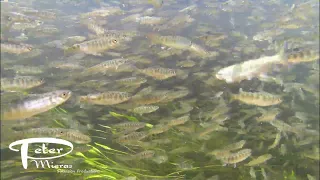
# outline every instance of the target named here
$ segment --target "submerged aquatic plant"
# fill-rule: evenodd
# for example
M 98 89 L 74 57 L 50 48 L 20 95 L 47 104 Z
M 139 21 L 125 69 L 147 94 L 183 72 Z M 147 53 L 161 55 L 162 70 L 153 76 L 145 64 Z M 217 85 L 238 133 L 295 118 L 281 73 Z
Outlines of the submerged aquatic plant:
M 139 121 L 136 117 L 132 116 L 128 116 L 128 115 L 121 114 L 114 112 L 110 111 L 109 114 L 116 118 L 125 118 L 130 121 L 135 122 L 139 122 Z
M 70 155 L 69 157 L 75 159 L 80 157 L 84 159 L 84 168 L 93 170 L 96 173 L 91 173 L 85 174 L 84 179 L 112 179 L 116 180 L 125 178 L 131 176 L 149 178 L 157 178 L 162 179 L 182 177 L 179 175 L 175 175 L 159 176 L 151 174 L 148 170 L 131 168 L 121 162 L 119 162 L 112 157 L 123 155 L 128 155 L 128 153 L 118 150 L 112 148 L 108 146 L 97 143 L 94 143 L 94 145 L 86 145 L 92 148 L 86 152 L 78 152 L 74 155 Z

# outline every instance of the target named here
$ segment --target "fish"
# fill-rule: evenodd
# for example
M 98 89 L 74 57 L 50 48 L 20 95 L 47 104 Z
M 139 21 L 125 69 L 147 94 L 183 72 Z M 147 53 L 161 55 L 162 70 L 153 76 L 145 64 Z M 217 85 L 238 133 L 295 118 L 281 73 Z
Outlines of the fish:
M 149 105 L 145 105 L 143 106 L 139 106 L 135 108 L 132 110 L 133 112 L 138 114 L 141 115 L 151 113 L 157 111 L 159 108 L 159 106 Z
M 250 167 L 250 169 L 249 173 L 251 177 L 251 178 L 256 179 L 256 173 L 253 167 Z
M 136 22 L 137 19 L 141 17 L 141 14 L 132 14 L 122 19 L 121 20 L 122 23 L 135 22 Z
M 4 91 L 11 92 L 22 91 L 34 88 L 39 86 L 45 83 L 45 81 L 43 78 L 39 78 L 32 76 L 17 76 L 13 78 L 1 78 L 1 90 Z
M 166 98 L 166 93 L 152 93 L 154 94 L 139 95 L 135 95 L 132 99 L 133 103 L 139 105 L 146 105 L 155 104 L 160 102 Z
M 223 150 L 220 149 L 216 150 L 215 150 L 211 152 L 207 153 L 207 155 L 214 156 L 215 156 L 215 158 L 219 160 L 230 155 L 231 153 L 231 152 L 227 150 Z
M 236 163 L 237 163 L 241 162 L 245 160 L 250 156 L 251 156 L 252 150 L 250 149 L 243 149 L 235 153 L 232 153 L 226 156 L 221 158 L 220 160 L 225 164 L 234 164 L 234 167 L 236 167 Z
M 10 12 L 7 16 L 6 14 L 6 19 L 10 22 L 32 22 L 32 18 L 31 17 L 19 12 Z
M 163 30 L 168 30 L 176 28 L 179 29 L 184 28 L 191 25 L 191 24 L 196 20 L 189 15 L 187 14 L 180 14 L 174 17 L 164 24 L 158 25 L 155 28 L 154 26 L 154 30 L 162 31 Z
M 61 128 L 50 128 L 42 127 L 40 128 L 35 128 L 27 130 L 22 131 L 21 133 L 26 136 L 29 137 L 58 137 L 75 143 L 80 144 L 86 144 L 91 142 L 91 137 L 84 134 L 77 130 Z
M 136 22 L 137 22 L 142 25 L 148 25 L 152 26 L 162 24 L 166 21 L 166 18 L 161 17 L 147 16 L 143 16 L 139 17 L 136 17 Z
M 87 26 L 88 29 L 93 32 L 97 35 L 101 35 L 106 33 L 108 31 L 99 25 L 94 23 L 88 23 Z
M 154 157 L 155 153 L 155 151 L 149 150 L 145 151 L 144 151 L 131 156 L 131 158 L 135 160 L 148 159 Z
M 12 54 L 14 54 L 18 55 L 31 52 L 33 50 L 33 46 L 28 44 L 15 44 L 5 43 L 1 43 L 1 51 L 4 52 Z
M 275 127 L 281 132 L 290 132 L 294 133 L 299 136 L 300 135 L 304 134 L 303 133 L 303 130 L 299 128 L 296 128 L 280 120 L 276 119 L 272 121 L 270 121 L 270 124 Z
M 119 67 L 130 62 L 129 61 L 128 59 L 121 58 L 117 58 L 119 59 L 113 59 L 106 61 L 103 62 L 86 69 L 82 72 L 82 75 L 93 74 L 98 73 L 96 72 L 106 73 L 107 71 L 114 70 L 118 70 Z
M 215 159 L 222 159 L 220 158 L 225 157 L 232 153 L 231 151 L 234 151 L 240 149 L 244 146 L 246 142 L 245 140 L 241 140 L 241 141 L 234 143 L 228 145 L 223 147 L 223 148 L 215 150 L 211 152 L 207 153 L 207 155 L 213 155 L 217 158 Z
M 151 40 L 151 42 L 157 44 L 161 44 L 172 48 L 186 50 L 190 49 L 192 45 L 192 41 L 184 37 L 180 36 L 161 36 L 157 34 L 147 34 L 147 38 Z
M 108 91 L 106 92 L 94 94 L 89 94 L 85 96 L 80 96 L 80 102 L 84 102 L 92 104 L 101 105 L 112 105 L 119 104 L 128 100 L 131 99 L 131 94 L 125 92 L 115 91 Z
M 54 61 L 50 63 L 49 66 L 50 67 L 56 68 L 58 69 L 73 70 L 85 69 L 85 67 L 81 65 L 77 62 L 73 62 L 59 61 Z
M 191 105 L 185 102 L 180 102 L 180 108 L 173 111 L 172 114 L 174 115 L 178 115 L 188 113 L 193 110 L 194 107 Z
M 87 38 L 88 37 L 82 36 L 70 36 L 68 37 L 67 37 L 63 39 L 63 43 L 64 45 L 68 45 L 77 43 L 85 41 Z
M 280 53 L 272 56 L 264 56 L 257 59 L 253 59 L 245 61 L 244 62 L 235 64 L 221 69 L 216 73 L 215 77 L 220 80 L 224 80 L 227 84 L 234 83 L 238 83 L 244 80 L 251 80 L 255 77 L 257 78 L 261 77 L 263 78 L 268 75 L 265 74 L 270 71 L 270 69 L 276 65 L 286 65 L 288 64 L 288 60 L 285 55 L 284 50 L 281 50 Z
M 152 160 L 158 164 L 162 164 L 168 161 L 168 156 L 166 155 L 156 155 Z
M 190 68 L 195 66 L 196 64 L 197 63 L 191 60 L 185 60 L 187 61 L 182 61 L 178 63 L 177 62 L 177 66 L 183 67 L 186 68 Z
M 245 145 L 246 141 L 247 140 L 240 140 L 239 142 L 233 143 L 226 146 L 222 148 L 224 151 L 233 151 L 239 149 L 240 149 Z
M 28 16 L 35 16 L 41 19 L 56 19 L 56 14 L 55 12 L 47 11 L 41 11 L 33 9 L 27 9 L 21 12 L 24 12 L 22 13 Z
M 82 52 L 89 55 L 100 56 L 102 56 L 102 53 L 109 49 L 113 49 L 119 46 L 120 45 L 120 41 L 116 39 L 112 39 L 103 37 L 101 38 L 94 39 L 86 41 L 85 41 L 81 43 L 73 45 L 74 46 L 69 47 L 64 50 L 65 55 L 76 52 Z
M 238 100 L 244 103 L 251 105 L 262 106 L 262 107 L 275 105 L 279 104 L 283 101 L 281 97 L 277 95 L 272 94 L 265 92 L 258 92 L 254 93 L 250 92 L 246 92 L 241 89 L 239 90 L 239 94 L 233 94 L 231 95 L 231 99 L 236 100 Z
M 135 86 L 140 85 L 148 81 L 147 80 L 147 79 L 140 77 L 131 77 L 127 78 L 123 78 L 115 81 L 117 83 L 122 84 L 128 86 Z
M 111 83 L 110 81 L 96 80 L 87 80 L 89 81 L 85 81 L 79 84 L 78 85 L 78 86 L 83 88 L 83 87 L 85 88 L 96 87 L 98 88 L 110 83 Z
M 141 140 L 147 137 L 147 133 L 143 132 L 132 132 L 132 133 L 118 137 L 115 141 L 116 142 L 123 145 L 128 144 L 136 143 L 136 142 Z
M 164 80 L 173 77 L 177 75 L 177 70 L 168 68 L 156 67 L 150 67 L 148 68 L 142 69 L 137 71 L 148 76 L 150 76 L 154 78 L 155 79 L 160 80 Z
M 1 114 L 1 121 L 5 121 L 14 120 L 24 119 L 43 113 L 60 105 L 64 103 L 71 97 L 72 93 L 70 90 L 57 90 L 51 92 L 40 94 L 34 97 L 13 105 L 8 108 L 3 110 Z
M 12 24 L 10 28 L 14 30 L 21 31 L 23 31 L 27 29 L 32 29 L 37 27 L 43 24 L 43 22 L 41 21 L 36 20 L 33 22 L 16 22 Z
M 257 158 L 252 160 L 246 164 L 244 165 L 247 166 L 252 166 L 250 167 L 255 166 L 256 166 L 265 162 L 272 158 L 272 155 L 270 154 L 266 154 L 262 155 L 258 157 Z
M 27 74 L 29 75 L 42 74 L 44 72 L 44 68 L 42 67 L 31 66 L 23 65 L 13 65 L 15 66 L 5 67 L 3 68 L 6 70 L 11 70 L 15 71 L 15 73 L 19 74 L 23 74 L 23 75 Z
M 133 131 L 135 131 L 142 128 L 146 126 L 146 123 L 140 122 L 126 122 L 122 123 L 119 123 L 112 125 L 112 129 L 113 128 L 119 129 L 122 133 L 127 134 Z
M 153 127 L 153 128 L 149 130 L 148 135 L 149 136 L 154 135 L 161 134 L 169 130 L 170 128 L 170 126 L 163 124 L 157 124 L 157 125 Z
M 261 41 L 268 40 L 270 42 L 277 36 L 278 36 L 284 33 L 285 31 L 281 29 L 272 29 L 268 30 L 265 30 L 261 32 L 259 32 L 255 35 L 253 36 L 253 40 L 256 41 Z
M 225 127 L 218 125 L 220 124 L 214 123 L 212 123 L 210 124 L 197 135 L 198 139 L 203 140 L 207 140 L 209 139 L 211 134 L 213 133 L 211 132 L 218 131 L 225 131 L 229 130 Z
M 209 52 L 204 48 L 197 44 L 193 43 L 192 44 L 189 49 L 189 50 L 202 56 L 217 56 L 217 53 L 215 52 Z
M 268 150 L 271 149 L 275 148 L 280 142 L 281 138 L 281 133 L 277 133 L 274 141 L 273 144 L 272 143 L 269 147 L 268 145 Z
M 190 117 L 189 115 L 185 115 L 177 118 L 174 118 L 170 120 L 168 120 L 170 121 L 166 124 L 171 127 L 180 125 L 185 124 L 188 120 L 189 122 Z
M 314 61 L 319 60 L 319 52 L 318 50 L 314 50 L 308 49 L 306 50 L 294 51 L 287 54 L 287 60 L 289 64 L 296 64 L 301 63 L 310 62 Z
M 97 36 L 92 36 L 92 38 L 104 38 L 115 39 L 125 42 L 131 41 L 134 37 L 138 35 L 138 33 L 134 31 L 127 31 L 111 30 L 106 30 L 102 33 L 97 34 Z
M 261 112 L 262 110 L 262 115 L 256 118 L 257 121 L 260 122 L 268 122 L 273 120 L 277 118 L 280 113 L 280 109 L 274 108 L 276 109 L 272 109 L 268 111 L 267 111 L 260 109 Z
M 81 14 L 80 16 L 81 18 L 85 18 L 92 17 L 90 18 L 97 17 L 103 17 L 119 14 L 119 15 L 124 13 L 123 12 L 120 8 L 121 7 L 105 7 L 98 9 L 94 9 L 94 10 L 87 13 Z

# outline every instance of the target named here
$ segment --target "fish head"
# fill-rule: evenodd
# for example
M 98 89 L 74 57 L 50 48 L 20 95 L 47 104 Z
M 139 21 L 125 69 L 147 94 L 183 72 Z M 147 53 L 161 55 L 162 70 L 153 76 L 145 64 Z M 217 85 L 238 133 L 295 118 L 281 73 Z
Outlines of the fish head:
M 220 80 L 225 80 L 232 76 L 232 69 L 228 68 L 224 68 L 220 70 L 216 73 L 216 78 Z
M 68 90 L 58 90 L 57 93 L 59 97 L 66 100 L 70 98 L 72 94 L 72 91 Z

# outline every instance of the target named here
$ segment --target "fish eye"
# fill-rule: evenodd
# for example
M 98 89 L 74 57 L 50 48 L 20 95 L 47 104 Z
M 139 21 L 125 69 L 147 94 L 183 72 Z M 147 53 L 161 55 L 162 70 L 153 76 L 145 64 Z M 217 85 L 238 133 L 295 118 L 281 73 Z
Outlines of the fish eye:
M 111 41 L 114 43 L 117 43 L 117 40 L 115 39 Z
M 27 48 L 30 52 L 32 49 L 32 47 L 27 47 Z

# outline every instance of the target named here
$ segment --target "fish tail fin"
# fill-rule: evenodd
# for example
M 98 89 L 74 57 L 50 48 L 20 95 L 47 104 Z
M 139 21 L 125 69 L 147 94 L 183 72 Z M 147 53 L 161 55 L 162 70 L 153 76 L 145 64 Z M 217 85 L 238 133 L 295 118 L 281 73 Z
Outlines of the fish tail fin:
M 280 69 L 284 70 L 285 71 L 290 71 L 292 68 L 294 64 L 295 63 L 290 62 L 289 57 L 288 59 L 288 54 L 287 49 L 288 51 L 288 44 L 286 40 L 282 45 L 282 46 L 279 51 L 280 63 L 277 65 L 280 65 Z
M 78 104 L 83 103 L 88 99 L 87 96 L 78 96 L 76 99 L 76 101 Z
M 281 43 L 281 47 L 279 49 L 279 54 L 281 62 L 281 64 L 285 65 L 289 65 L 288 60 L 287 53 L 286 53 L 288 49 L 288 45 L 287 41 L 284 41 L 282 45 Z
M 234 95 L 231 91 L 230 89 L 225 89 L 223 95 L 224 99 L 226 99 L 226 103 L 228 103 L 228 104 L 234 101 L 235 100 Z
M 81 104 L 80 101 L 80 97 L 82 96 L 73 96 L 72 99 L 71 97 L 69 102 L 73 105 L 77 106 L 77 105 Z
M 88 98 L 87 96 L 77 96 L 79 97 L 75 98 L 75 105 L 80 106 L 81 109 L 89 109 L 93 108 L 94 105 L 88 102 L 88 100 L 87 102 Z
M 177 70 L 177 76 L 178 78 L 184 80 L 182 79 L 186 79 L 189 75 L 189 73 L 182 70 Z
M 130 62 L 126 64 L 131 68 L 132 68 L 133 71 L 135 71 L 139 70 L 136 66 L 134 62 Z

